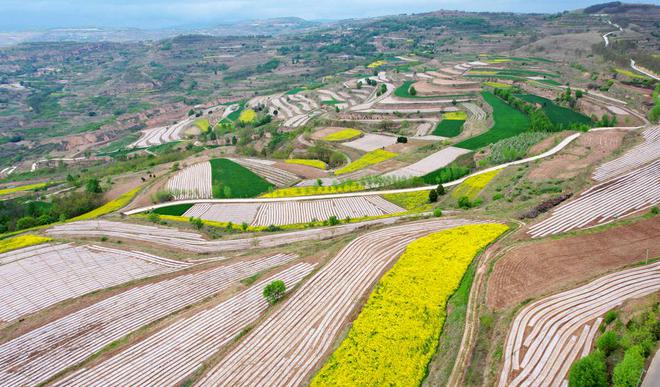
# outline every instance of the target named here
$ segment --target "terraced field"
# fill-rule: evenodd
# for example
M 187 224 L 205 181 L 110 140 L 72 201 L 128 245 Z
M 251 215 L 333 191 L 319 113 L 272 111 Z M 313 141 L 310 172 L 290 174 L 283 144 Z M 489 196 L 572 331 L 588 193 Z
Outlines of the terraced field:
M 167 183 L 166 187 L 173 195 L 176 200 L 188 199 L 204 199 L 213 197 L 212 182 L 212 170 L 210 162 L 202 162 L 186 168 L 174 175 Z
M 608 310 L 620 305 L 626 300 L 643 296 L 660 290 L 660 263 L 656 263 L 607 275 L 578 288 L 539 300 L 521 310 L 514 319 L 504 348 L 504 364 L 498 386 L 539 385 L 549 385 L 558 386 L 564 384 L 571 365 L 576 359 L 586 356 L 590 352 L 593 339 L 597 331 L 603 316 Z
M 573 110 L 556 104 L 550 100 L 536 95 L 528 94 L 520 94 L 515 96 L 527 102 L 540 105 L 543 111 L 554 124 L 559 127 L 567 128 L 575 124 L 581 124 L 590 126 L 593 125 L 593 121 L 588 117 L 580 113 Z
M 94 246 L 76 246 L 69 244 L 48 244 L 13 251 L 0 255 L 0 278 L 4 278 L 0 286 L 0 321 L 11 321 L 40 310 L 67 299 L 74 298 L 94 291 L 121 284 L 133 280 L 169 272 L 190 266 L 191 264 L 167 259 L 136 251 L 126 251 Z
M 482 95 L 485 101 L 492 106 L 494 124 L 487 132 L 460 142 L 454 145 L 457 147 L 471 150 L 475 150 L 503 139 L 512 137 L 529 129 L 530 121 L 528 117 L 524 114 L 510 106 L 490 92 L 483 92 Z
M 220 384 L 233 385 L 265 385 L 276 386 L 301 384 L 306 380 L 322 358 L 332 347 L 334 341 L 351 314 L 360 304 L 359 300 L 365 294 L 387 266 L 402 253 L 408 243 L 432 232 L 469 223 L 469 221 L 457 219 L 427 221 L 387 228 L 360 236 L 344 248 L 328 263 L 306 282 L 278 309 L 261 324 L 254 329 L 215 366 L 202 378 L 199 385 L 208 386 Z
M 226 159 L 214 159 L 209 161 L 211 169 L 211 177 L 212 193 L 214 198 L 250 197 L 254 197 L 269 190 L 273 186 L 267 181 L 249 169 L 232 160 Z
M 651 207 L 660 203 L 660 159 L 652 163 L 621 176 L 592 187 L 583 192 L 576 198 L 564 204 L 553 210 L 548 218 L 530 227 L 528 233 L 534 238 L 546 236 L 594 225 L 607 223 L 634 212 Z
M 113 296 L 71 314 L 65 316 L 0 345 L 0 385 L 32 385 L 44 382 L 66 368 L 74 366 L 105 346 L 146 325 L 203 300 L 228 288 L 237 285 L 239 280 L 276 266 L 292 262 L 297 256 L 286 254 L 277 255 L 251 261 L 239 262 L 213 269 L 180 276 L 171 279 L 136 287 Z
M 193 205 L 183 216 L 201 218 L 207 220 L 222 222 L 232 222 L 236 224 L 246 223 L 252 226 L 276 226 L 307 223 L 315 221 L 324 221 L 333 216 L 340 220 L 348 218 L 354 219 L 372 216 L 379 216 L 404 212 L 405 210 L 375 195 L 371 196 L 295 201 L 287 201 L 263 203 L 202 203 Z
M 644 130 L 643 133 L 644 141 L 631 149 L 622 156 L 603 164 L 596 169 L 593 174 L 593 179 L 597 181 L 603 181 L 624 173 L 654 160 L 660 155 L 660 126 L 656 125 Z
M 253 323 L 265 312 L 269 305 L 261 294 L 265 285 L 277 279 L 283 281 L 287 289 L 292 289 L 315 268 L 312 264 L 300 263 L 253 285 L 240 293 L 214 307 L 178 321 L 137 344 L 93 367 L 83 369 L 57 383 L 64 385 L 130 385 L 139 386 L 174 385 L 182 382 L 204 362 L 238 336 L 244 328 Z

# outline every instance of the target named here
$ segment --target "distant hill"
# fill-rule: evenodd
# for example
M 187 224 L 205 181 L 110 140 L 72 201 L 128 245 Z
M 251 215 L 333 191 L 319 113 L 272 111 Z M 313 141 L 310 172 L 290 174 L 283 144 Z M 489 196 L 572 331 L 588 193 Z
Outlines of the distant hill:
M 619 1 L 610 2 L 592 5 L 584 9 L 583 13 L 594 14 L 598 13 L 601 14 L 617 14 L 629 12 L 637 13 L 651 11 L 658 11 L 659 7 L 653 4 L 626 4 Z

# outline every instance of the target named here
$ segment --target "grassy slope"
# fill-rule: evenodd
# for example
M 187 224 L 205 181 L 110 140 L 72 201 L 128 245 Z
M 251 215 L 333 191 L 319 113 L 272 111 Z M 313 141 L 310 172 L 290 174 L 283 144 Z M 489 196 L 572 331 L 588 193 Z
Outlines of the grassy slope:
M 590 118 L 580 113 L 568 108 L 556 104 L 550 100 L 536 95 L 528 94 L 515 95 L 526 102 L 535 103 L 542 105 L 544 111 L 552 122 L 559 125 L 563 125 L 567 126 L 574 123 L 591 124 L 593 123 Z
M 463 128 L 464 120 L 443 120 L 438 123 L 436 127 L 432 133 L 434 135 L 446 137 L 453 137 L 457 136 L 461 133 Z
M 493 116 L 494 124 L 487 132 L 455 144 L 455 146 L 471 150 L 475 150 L 500 140 L 514 136 L 527 130 L 530 125 L 529 117 L 510 106 L 490 92 L 483 92 L 482 95 L 485 101 L 490 104 L 493 110 Z
M 228 187 L 231 191 L 230 197 L 238 198 L 243 197 L 254 197 L 269 190 L 273 185 L 251 171 L 227 159 L 214 159 L 210 161 L 212 169 L 212 186 L 214 198 L 225 198 L 224 187 Z

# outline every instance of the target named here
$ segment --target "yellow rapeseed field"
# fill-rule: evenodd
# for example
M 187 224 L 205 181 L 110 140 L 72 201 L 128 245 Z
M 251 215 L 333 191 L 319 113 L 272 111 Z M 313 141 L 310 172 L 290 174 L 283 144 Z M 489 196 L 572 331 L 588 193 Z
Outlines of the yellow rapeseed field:
M 431 209 L 432 205 L 429 201 L 429 193 L 426 189 L 422 191 L 406 192 L 402 193 L 384 194 L 383 198 L 407 210 L 427 211 Z
M 10 188 L 0 189 L 0 196 L 9 194 L 17 192 L 31 190 L 40 188 L 45 187 L 47 183 L 34 183 L 36 184 L 32 184 L 14 187 Z
M 286 197 L 307 196 L 314 195 L 333 194 L 361 191 L 366 188 L 362 185 L 353 181 L 352 183 L 348 183 L 334 186 L 314 186 L 294 187 L 278 189 L 272 192 L 261 195 L 261 197 L 268 198 L 279 198 Z
M 133 198 L 138 192 L 142 187 L 137 187 L 132 190 L 125 193 L 118 197 L 118 198 L 107 203 L 98 208 L 74 218 L 73 218 L 68 221 L 73 221 L 94 219 L 98 217 L 118 210 L 128 205 Z
M 511 88 L 512 86 L 512 85 L 504 83 L 487 81 L 489 82 L 484 82 L 484 86 L 485 85 L 496 88 Z
M 446 302 L 458 287 L 465 272 L 475 256 L 485 247 L 509 228 L 499 223 L 462 226 L 435 233 L 412 242 L 391 270 L 384 275 L 370 296 L 345 339 L 312 381 L 311 386 L 417 386 L 422 382 L 428 364 L 436 350 L 446 315 Z
M 210 128 L 210 124 L 208 119 L 206 118 L 200 118 L 195 121 L 194 124 L 197 127 L 204 133 L 208 132 Z
M 361 135 L 363 133 L 359 130 L 350 128 L 347 128 L 328 135 L 322 138 L 323 140 L 332 142 L 343 141 L 351 139 Z
M 39 244 L 47 242 L 53 239 L 36 235 L 26 234 L 10 238 L 0 240 L 0 253 L 3 253 L 17 249 Z
M 308 159 L 288 159 L 284 162 L 290 164 L 297 164 L 309 166 L 316 168 L 325 170 L 326 168 L 327 170 L 327 164 L 324 162 L 320 160 Z
M 356 171 L 381 162 L 385 161 L 389 159 L 397 156 L 397 153 L 387 151 L 380 149 L 375 150 L 367 153 L 358 159 L 352 162 L 348 165 L 336 171 L 335 174 L 338 175 L 344 174 Z
M 375 68 L 380 67 L 386 64 L 387 62 L 383 60 L 379 60 L 371 63 L 366 67 L 371 68 Z
M 256 118 L 256 112 L 252 109 L 246 109 L 242 111 L 241 112 L 239 116 L 239 121 L 245 123 L 249 123 L 253 122 Z
M 457 187 L 453 190 L 452 195 L 455 199 L 466 196 L 470 199 L 474 199 L 485 186 L 498 174 L 500 169 L 474 176 L 468 178 L 464 181 Z
M 444 120 L 467 120 L 467 113 L 464 111 L 457 111 L 455 112 L 449 112 L 443 113 L 442 117 L 443 117 Z

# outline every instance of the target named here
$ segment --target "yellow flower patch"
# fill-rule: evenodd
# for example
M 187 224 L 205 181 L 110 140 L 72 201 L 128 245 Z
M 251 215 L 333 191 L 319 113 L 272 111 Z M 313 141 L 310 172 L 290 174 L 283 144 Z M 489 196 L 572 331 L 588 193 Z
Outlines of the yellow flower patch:
M 429 193 L 426 189 L 422 191 L 406 192 L 401 193 L 387 194 L 382 195 L 384 199 L 410 211 L 412 210 L 423 211 L 431 210 L 432 205 L 429 201 Z
M 352 139 L 361 135 L 363 133 L 359 130 L 351 128 L 347 128 L 328 135 L 322 138 L 323 140 L 333 142 L 344 141 Z
M 44 243 L 52 240 L 51 238 L 29 234 L 25 234 L 10 238 L 0 240 L 0 253 L 4 253 L 10 251 L 26 247 Z
M 504 83 L 496 82 L 485 82 L 482 84 L 495 88 L 511 88 L 512 86 L 512 85 Z
M 0 189 L 0 196 L 23 191 L 31 190 L 45 187 L 48 183 L 34 183 L 36 184 L 32 184 L 14 187 L 10 188 Z
M 500 170 L 496 170 L 489 172 L 470 177 L 465 180 L 457 187 L 453 190 L 452 195 L 455 199 L 466 196 L 470 199 L 474 199 L 485 186 L 498 174 Z
M 367 167 L 387 160 L 397 156 L 397 153 L 387 151 L 380 149 L 378 149 L 367 153 L 358 159 L 352 162 L 348 165 L 336 171 L 335 174 L 338 175 L 344 174 L 356 171 Z
M 324 162 L 320 160 L 308 159 L 287 159 L 284 163 L 291 164 L 296 164 L 308 166 L 324 170 L 327 169 L 327 164 Z
M 371 68 L 375 68 L 380 67 L 386 64 L 387 64 L 387 62 L 383 60 L 379 60 L 371 63 L 366 67 Z
M 443 113 L 442 118 L 445 120 L 463 120 L 461 121 L 467 120 L 467 113 L 463 111 L 458 111 L 454 112 L 449 112 Z
M 73 218 L 68 221 L 74 221 L 94 219 L 101 216 L 109 213 L 114 212 L 128 205 L 141 188 L 142 187 L 138 187 L 134 189 L 123 194 L 116 199 L 109 202 L 105 204 L 98 208 L 74 218 Z
M 252 109 L 246 109 L 242 111 L 241 112 L 239 116 L 239 121 L 245 123 L 249 123 L 253 122 L 256 118 L 256 112 Z
M 208 119 L 206 118 L 200 118 L 195 121 L 194 124 L 197 127 L 204 133 L 208 132 L 210 128 L 210 124 Z
M 334 186 L 314 186 L 294 187 L 278 189 L 272 192 L 261 195 L 261 197 L 268 198 L 275 198 L 290 197 L 305 196 L 329 194 L 334 194 L 361 191 L 365 189 L 365 187 L 358 183 L 353 182 Z
M 370 296 L 366 304 L 353 324 L 346 338 L 311 382 L 311 386 L 419 386 L 426 373 L 427 366 L 435 352 L 446 316 L 446 302 L 458 287 L 470 263 L 479 252 L 509 228 L 503 224 L 482 224 L 457 227 L 432 234 L 410 243 L 394 267 L 384 275 Z
M 499 58 L 497 59 L 486 60 L 487 63 L 496 64 L 501 63 L 505 63 L 513 61 L 511 59 L 503 58 Z

